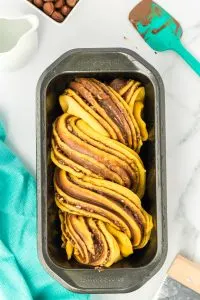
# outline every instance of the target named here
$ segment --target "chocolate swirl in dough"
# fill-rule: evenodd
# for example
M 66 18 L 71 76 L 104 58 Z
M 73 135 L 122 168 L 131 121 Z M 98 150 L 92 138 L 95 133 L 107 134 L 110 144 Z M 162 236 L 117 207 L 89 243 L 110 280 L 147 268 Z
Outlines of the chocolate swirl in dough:
M 115 85 L 115 89 L 97 80 L 85 78 L 79 78 L 70 83 L 69 87 L 60 98 L 60 103 L 64 113 L 57 118 L 53 126 L 51 159 L 56 166 L 54 178 L 55 196 L 56 203 L 59 208 L 59 214 L 61 225 L 63 246 L 66 250 L 68 260 L 73 256 L 78 262 L 96 267 L 103 266 L 108 267 L 119 260 L 132 254 L 134 250 L 145 246 L 149 240 L 152 227 L 152 217 L 142 208 L 141 201 L 145 191 L 146 172 L 138 153 L 144 140 L 146 126 L 140 115 L 142 108 L 138 108 L 135 103 L 144 101 L 144 91 L 140 84 L 131 80 L 120 82 L 119 90 Z

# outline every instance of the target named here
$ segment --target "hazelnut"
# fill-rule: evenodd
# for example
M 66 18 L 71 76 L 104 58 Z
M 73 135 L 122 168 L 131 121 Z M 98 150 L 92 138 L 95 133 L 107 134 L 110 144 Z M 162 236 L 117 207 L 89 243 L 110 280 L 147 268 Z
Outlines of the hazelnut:
M 54 20 L 58 22 L 62 22 L 64 19 L 63 15 L 59 12 L 58 11 L 54 11 L 51 16 Z
M 39 8 L 41 8 L 43 5 L 43 1 L 41 0 L 35 0 L 33 1 L 34 5 L 35 5 Z
M 77 1 L 78 0 L 66 0 L 66 4 L 71 7 L 74 7 L 76 5 Z
M 61 13 L 65 16 L 67 16 L 71 10 L 71 8 L 69 6 L 65 5 L 61 8 Z
M 54 10 L 54 4 L 51 2 L 48 2 L 44 3 L 43 7 L 43 11 L 48 15 L 51 16 L 53 14 Z
M 55 4 L 55 8 L 59 8 L 58 9 L 62 8 L 62 7 L 64 4 L 64 0 L 57 0 Z
M 45 2 L 55 2 L 55 0 L 42 0 Z

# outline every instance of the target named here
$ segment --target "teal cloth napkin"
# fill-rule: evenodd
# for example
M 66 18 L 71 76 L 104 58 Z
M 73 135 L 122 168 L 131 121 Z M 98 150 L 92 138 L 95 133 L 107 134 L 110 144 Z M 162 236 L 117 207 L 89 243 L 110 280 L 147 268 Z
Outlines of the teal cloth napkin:
M 59 300 L 63 299 L 70 300 L 87 300 L 90 295 L 81 295 L 70 292 L 65 289 L 45 272 L 39 261 L 37 256 L 36 233 L 36 184 L 34 179 L 26 170 L 20 161 L 10 150 L 4 142 L 5 138 L 5 131 L 0 121 L 0 300 L 7 300 L 52 299 Z

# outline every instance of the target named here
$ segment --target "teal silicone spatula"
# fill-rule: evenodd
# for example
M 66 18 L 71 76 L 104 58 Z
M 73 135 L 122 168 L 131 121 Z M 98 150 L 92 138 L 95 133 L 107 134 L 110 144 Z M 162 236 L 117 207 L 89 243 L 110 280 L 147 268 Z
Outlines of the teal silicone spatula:
M 200 77 L 200 63 L 182 44 L 180 40 L 183 32 L 181 27 L 179 23 L 167 12 L 160 6 L 150 0 L 143 0 L 132 10 L 129 16 L 129 19 L 132 23 L 136 29 L 144 39 L 148 45 L 156 51 L 172 50 L 178 53 L 190 66 Z

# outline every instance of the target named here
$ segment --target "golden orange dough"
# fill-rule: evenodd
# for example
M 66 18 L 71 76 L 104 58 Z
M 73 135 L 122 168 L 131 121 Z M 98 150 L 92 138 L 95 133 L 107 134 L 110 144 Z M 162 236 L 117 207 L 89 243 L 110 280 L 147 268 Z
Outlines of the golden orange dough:
M 142 114 L 145 103 L 145 89 L 140 82 L 132 80 L 118 80 L 108 85 L 93 78 L 76 78 L 58 99 L 64 113 L 55 120 L 52 131 L 52 139 L 51 160 L 56 165 L 54 177 L 55 201 L 58 208 L 62 235 L 61 234 L 62 246 L 66 252 L 66 259 L 75 258 L 79 263 L 95 267 L 108 267 L 126 257 L 133 254 L 136 250 L 145 247 L 150 238 L 153 225 L 152 216 L 147 213 L 142 206 L 141 200 L 144 195 L 146 187 L 146 171 L 139 155 L 140 150 L 143 144 L 148 138 L 148 134 L 145 122 L 142 118 Z
M 146 124 L 142 118 L 142 112 L 144 107 L 145 95 L 145 88 L 138 82 L 129 81 L 119 90 L 119 94 L 121 95 L 128 105 L 132 115 L 133 115 L 139 128 L 140 133 L 142 141 L 146 141 L 148 138 L 148 132 L 146 126 Z M 142 145 L 141 141 L 136 150 L 138 152 L 139 152 Z

